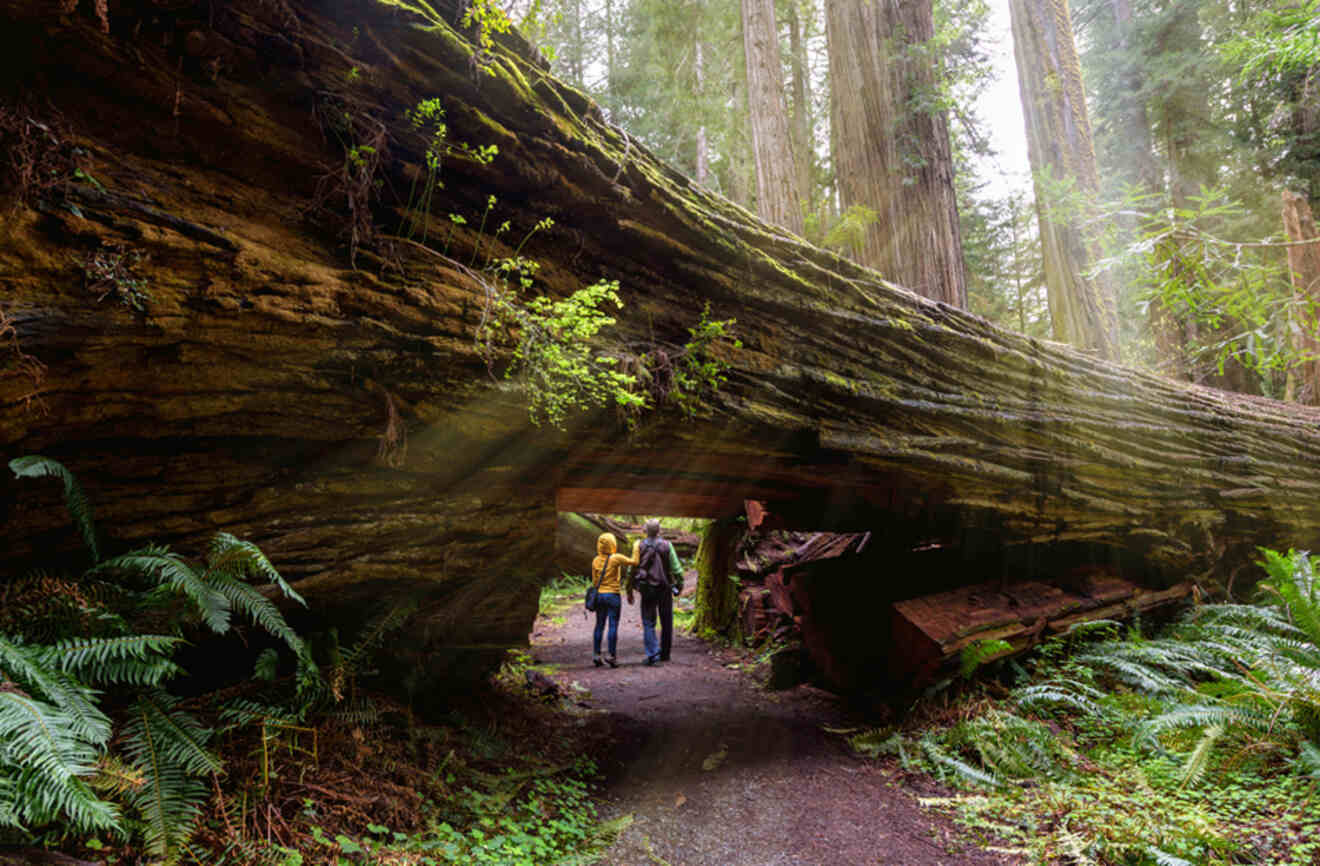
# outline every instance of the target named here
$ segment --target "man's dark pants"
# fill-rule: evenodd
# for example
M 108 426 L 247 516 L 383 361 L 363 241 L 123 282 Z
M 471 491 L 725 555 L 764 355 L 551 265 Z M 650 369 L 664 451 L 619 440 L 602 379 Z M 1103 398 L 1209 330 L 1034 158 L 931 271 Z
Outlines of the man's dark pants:
M 648 659 L 668 660 L 671 653 L 673 633 L 673 597 L 667 587 L 659 588 L 644 587 L 641 593 L 641 613 L 645 651 Z M 660 621 L 660 634 L 658 645 L 655 632 L 657 613 Z

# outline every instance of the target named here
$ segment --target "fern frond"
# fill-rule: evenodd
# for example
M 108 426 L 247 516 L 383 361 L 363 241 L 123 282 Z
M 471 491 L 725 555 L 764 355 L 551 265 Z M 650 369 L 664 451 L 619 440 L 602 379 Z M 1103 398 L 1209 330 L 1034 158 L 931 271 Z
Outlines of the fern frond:
M 46 648 L 39 645 L 22 645 L 0 636 L 0 674 L 15 682 L 25 690 L 57 707 L 67 719 L 76 735 L 92 743 L 103 744 L 109 740 L 111 727 L 110 721 L 95 704 L 95 691 L 72 676 L 49 665 L 42 656 Z
M 211 732 L 186 713 L 177 709 L 177 701 L 161 692 L 141 696 L 132 706 L 129 720 L 124 728 L 125 748 L 135 770 L 143 774 L 144 784 L 129 794 L 128 800 L 146 821 L 144 835 L 149 853 L 157 857 L 171 858 L 191 834 L 208 791 L 201 777 L 222 770 L 221 762 L 204 747 Z
M 163 586 L 167 586 L 191 599 L 194 603 L 204 623 L 217 633 L 223 633 L 228 630 L 230 621 L 230 608 L 227 600 L 212 587 L 182 558 L 163 547 L 151 546 L 107 560 L 99 565 L 93 571 L 120 569 L 141 573 Z
M 1150 720 L 1145 726 L 1150 733 L 1157 734 L 1166 731 L 1180 729 L 1219 727 L 1227 728 L 1236 727 L 1244 728 L 1265 734 L 1269 733 L 1274 729 L 1276 722 L 1274 713 L 1243 705 L 1208 704 L 1181 705 Z
M 62 641 L 53 646 L 43 647 L 40 652 L 41 660 L 48 665 L 90 683 L 128 683 L 136 685 L 155 685 L 180 672 L 180 668 L 167 658 L 182 640 L 175 637 L 156 635 L 128 635 L 108 638 L 85 638 Z
M 0 741 L 6 761 L 21 767 L 33 769 L 56 781 L 64 782 L 74 777 L 90 774 L 96 762 L 97 752 L 94 744 L 81 735 L 75 724 L 55 706 L 13 690 L 0 691 Z
M 83 779 L 74 776 L 57 783 L 42 771 L 26 768 L 10 777 L 12 802 L 10 810 L 18 821 L 35 827 L 59 821 L 66 823 L 76 831 L 91 832 L 102 830 L 121 832 L 119 811 L 116 806 L 98 798 Z
M 305 599 L 289 585 L 255 544 L 238 538 L 228 533 L 221 532 L 215 535 L 210 546 L 209 570 L 218 570 L 239 579 L 250 575 L 260 578 L 278 587 L 286 597 L 306 607 Z
M 928 760 L 938 768 L 945 768 L 952 771 L 955 778 L 977 785 L 996 789 L 1004 787 L 1004 781 L 989 773 L 973 766 L 947 752 L 929 737 L 924 737 L 917 742 Z
M 221 721 L 229 723 L 226 730 L 233 727 L 241 727 L 252 723 L 272 721 L 287 724 L 295 723 L 301 719 L 296 712 L 285 706 L 238 698 L 226 702 L 222 707 L 219 714 Z
M 1014 700 L 1021 709 L 1028 710 L 1043 706 L 1064 705 L 1095 717 L 1101 717 L 1105 714 L 1097 702 L 1104 694 L 1097 689 L 1075 680 L 1052 680 L 1047 682 L 1023 688 L 1014 693 Z
M 97 542 L 92 509 L 74 475 L 60 461 L 36 455 L 29 455 L 11 460 L 8 465 L 18 478 L 55 477 L 63 482 L 65 503 L 95 563 L 100 561 L 99 546 Z
M 1320 605 L 1315 598 L 1315 579 L 1310 556 L 1305 552 L 1290 552 L 1291 571 L 1285 575 L 1271 573 L 1271 579 L 1264 585 L 1278 594 L 1285 604 L 1293 622 L 1306 636 L 1307 640 L 1314 644 L 1320 644 Z
M 1154 860 L 1157 866 L 1196 866 L 1192 862 L 1168 853 L 1157 847 L 1153 846 L 1148 846 L 1146 850 Z
M 1211 725 L 1205 729 L 1201 738 L 1186 759 L 1181 771 L 1180 784 L 1184 786 L 1196 784 L 1208 769 L 1210 756 L 1216 743 L 1222 738 L 1225 728 L 1221 725 Z
M 205 745 L 212 733 L 190 714 L 177 708 L 180 701 L 165 693 L 157 690 L 149 694 L 141 695 L 135 702 L 123 732 L 127 740 L 126 751 L 135 764 L 140 766 L 144 760 L 151 765 L 173 764 L 191 774 L 202 775 L 220 772 L 223 768 L 222 762 L 207 749 Z
M 296 653 L 301 653 L 303 645 L 302 640 L 290 626 L 276 607 L 254 587 L 230 576 L 209 571 L 203 576 L 207 584 L 224 599 L 229 608 L 246 614 L 258 625 L 274 636 L 282 640 Z
M 114 755 L 108 754 L 100 756 L 95 773 L 88 781 L 90 787 L 94 790 L 117 796 L 121 796 L 142 786 L 145 782 L 145 777 L 140 771 L 130 766 Z
M 890 728 L 872 728 L 849 737 L 848 742 L 852 749 L 859 754 L 869 757 L 876 757 L 888 754 L 896 754 L 903 739 L 902 734 Z
M 47 824 L 57 820 L 67 821 L 77 830 L 118 829 L 118 812 L 113 806 L 97 798 L 82 778 L 93 771 L 100 743 L 85 738 L 75 721 L 58 707 L 13 690 L 0 690 L 0 776 L 5 783 L 0 789 L 0 823 L 14 826 Z
M 327 721 L 348 725 L 359 726 L 372 725 L 380 720 L 380 711 L 369 698 L 360 698 L 347 705 L 325 712 L 324 716 Z
M 342 652 L 340 660 L 341 665 L 349 674 L 356 673 L 371 651 L 378 647 L 390 633 L 402 626 L 417 609 L 417 602 L 409 601 L 395 605 L 368 623 L 352 646 Z
M 260 653 L 254 665 L 253 678 L 259 680 L 267 682 L 274 681 L 278 673 L 279 653 L 273 648 L 267 648 Z
M 1320 779 L 1320 746 L 1312 742 L 1304 742 L 1301 746 L 1297 760 L 1299 766 L 1310 778 Z
M 295 673 L 296 693 L 301 702 L 304 711 L 318 701 L 323 700 L 328 691 L 328 686 L 310 651 L 304 646 L 303 652 L 299 654 Z
M 945 744 L 965 751 L 969 749 L 976 753 L 982 767 L 996 779 L 1054 777 L 1067 769 L 1074 761 L 1074 754 L 1053 731 L 1040 722 L 997 709 L 991 709 L 977 716 L 959 723 L 947 731 L 942 739 Z

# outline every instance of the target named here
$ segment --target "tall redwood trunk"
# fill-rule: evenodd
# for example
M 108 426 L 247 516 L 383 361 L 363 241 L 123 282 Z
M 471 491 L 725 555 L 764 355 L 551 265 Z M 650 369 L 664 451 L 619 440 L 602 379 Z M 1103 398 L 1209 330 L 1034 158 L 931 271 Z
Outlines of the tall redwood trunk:
M 1306 196 L 1285 190 L 1282 195 L 1282 216 L 1288 240 L 1295 243 L 1309 241 L 1313 243 L 1290 246 L 1288 250 L 1288 262 L 1294 293 L 1293 348 L 1300 358 L 1289 371 L 1287 386 L 1288 398 L 1310 405 L 1320 405 L 1320 236 L 1317 232 L 1312 211 Z
M 1153 193 L 1162 189 L 1162 174 L 1154 155 L 1149 115 L 1144 94 L 1146 83 L 1145 74 L 1133 43 L 1132 10 L 1130 0 L 1110 0 L 1115 19 L 1116 48 L 1122 67 L 1119 74 L 1119 80 L 1122 91 L 1118 96 L 1121 127 L 1123 131 L 1127 164 L 1121 167 L 1129 179 L 1144 193 Z
M 751 169 L 749 165 L 748 124 L 745 95 L 746 89 L 744 79 L 735 73 L 731 89 L 731 100 L 732 106 L 730 124 L 733 130 L 728 156 L 728 176 L 727 195 L 734 202 L 750 210 L 752 206 Z
M 1036 196 L 1049 305 L 1055 338 L 1091 352 L 1101 358 L 1114 360 L 1118 358 L 1116 297 L 1111 282 L 1104 275 L 1090 276 L 1089 272 L 1101 254 L 1096 244 L 1084 231 L 1079 217 L 1062 215 L 1049 203 L 1043 177 L 1072 182 L 1076 190 L 1092 197 L 1098 193 L 1098 178 L 1090 125 L 1068 7 L 1066 0 L 1009 0 L 1014 44 L 1031 167 L 1036 178 Z
M 877 220 L 867 227 L 860 261 L 921 295 L 966 308 L 966 284 L 947 119 L 943 112 L 912 109 L 915 98 L 935 88 L 935 72 L 922 46 L 934 36 L 932 0 L 826 0 L 826 18 L 834 129 L 836 177 L 842 208 L 860 205 L 877 211 Z
M 746 60 L 749 116 L 755 160 L 758 214 L 766 221 L 802 235 L 804 228 L 801 204 L 802 194 L 798 187 L 800 176 L 791 142 L 788 115 L 784 100 L 779 43 L 774 11 L 774 0 L 742 0 L 742 19 Z
M 813 189 L 813 164 L 811 95 L 805 36 L 799 11 L 799 0 L 793 0 L 789 5 L 790 54 L 793 101 L 792 126 L 793 145 L 799 173 L 798 189 L 800 194 L 809 207 L 814 200 Z
M 699 185 L 709 186 L 709 149 L 706 126 L 703 119 L 697 127 L 695 138 L 695 179 Z M 695 35 L 694 50 L 694 71 L 696 94 L 699 100 L 703 97 L 705 84 L 705 57 L 706 47 L 699 27 Z

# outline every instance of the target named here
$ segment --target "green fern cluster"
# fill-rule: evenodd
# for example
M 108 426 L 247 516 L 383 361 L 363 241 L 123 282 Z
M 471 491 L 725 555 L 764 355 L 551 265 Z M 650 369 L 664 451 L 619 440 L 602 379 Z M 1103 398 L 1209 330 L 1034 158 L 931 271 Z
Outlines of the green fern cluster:
M 1268 576 L 1260 585 L 1264 603 L 1200 605 L 1164 637 L 1151 640 L 1133 632 L 1126 639 L 1095 642 L 1055 669 L 1054 676 L 1015 691 L 1014 702 L 1022 713 L 1048 714 L 1063 711 L 1102 724 L 1128 728 L 1136 743 L 1148 750 L 1161 751 L 1172 741 L 1192 743 L 1182 759 L 1181 784 L 1195 783 L 1208 771 L 1217 746 L 1232 742 L 1242 749 L 1290 753 L 1303 771 L 1320 755 L 1320 582 L 1316 578 L 1315 559 L 1304 552 L 1262 550 L 1261 564 Z M 942 742 L 979 757 L 975 771 L 963 774 L 968 780 L 997 786 L 1006 775 L 1043 775 L 1032 762 L 1019 763 L 1015 746 L 1031 741 L 1020 724 L 1006 738 L 1001 718 L 992 723 L 978 719 L 971 729 L 966 722 L 943 735 Z M 1107 697 L 1112 689 L 1125 689 L 1157 704 L 1158 710 L 1142 722 L 1113 707 Z M 1088 627 L 1117 631 L 1118 623 L 1092 623 Z
M 190 624 L 225 634 L 240 617 L 284 642 L 310 680 L 316 669 L 302 640 L 252 581 L 272 584 L 295 602 L 304 603 L 255 545 L 224 533 L 216 535 L 201 568 L 163 547 L 150 546 L 102 561 L 91 509 L 74 476 L 58 461 L 32 455 L 9 462 L 17 477 L 53 477 L 64 483 L 64 499 L 95 564 L 79 578 L 59 578 L 56 608 L 76 615 L 5 621 L 6 633 L 0 635 L 0 825 L 28 832 L 57 822 L 76 832 L 114 831 L 124 835 L 126 807 L 138 817 L 147 853 L 164 861 L 174 861 L 190 834 L 207 795 L 206 779 L 223 768 L 220 759 L 207 747 L 212 733 L 165 688 L 173 677 L 185 673 L 171 658 Z M 140 633 L 144 624 L 156 633 Z
M 1200 605 L 1156 639 L 1114 622 L 1091 623 L 1043 647 L 1034 661 L 1034 676 L 1002 702 L 948 727 L 916 734 L 867 733 L 853 738 L 854 749 L 871 754 L 896 754 L 904 765 L 981 793 L 927 801 L 972 827 L 988 828 L 1040 862 L 1107 863 L 1310 862 L 1313 834 L 1320 820 L 1309 816 L 1320 769 L 1320 593 L 1314 559 L 1305 553 L 1264 551 L 1260 603 Z

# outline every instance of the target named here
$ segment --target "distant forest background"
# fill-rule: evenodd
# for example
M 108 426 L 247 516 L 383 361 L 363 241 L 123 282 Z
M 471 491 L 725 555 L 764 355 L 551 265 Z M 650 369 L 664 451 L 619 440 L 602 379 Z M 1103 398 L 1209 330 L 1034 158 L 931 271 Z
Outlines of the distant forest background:
M 988 0 L 926 0 L 887 4 L 864 0 L 685 0 L 532 0 L 503 7 L 562 77 L 591 94 L 614 122 L 700 183 L 818 244 L 834 248 L 920 293 L 962 306 L 1016 331 L 1073 343 L 1103 356 L 1231 390 L 1316 403 L 1315 301 L 1320 250 L 1295 242 L 1315 236 L 1309 213 L 1320 197 L 1320 6 L 1314 3 L 1208 0 L 1078 0 L 1008 0 L 1034 181 L 1023 189 L 1003 181 L 996 154 L 984 95 L 996 76 Z M 1285 229 L 1289 207 L 1298 226 Z

